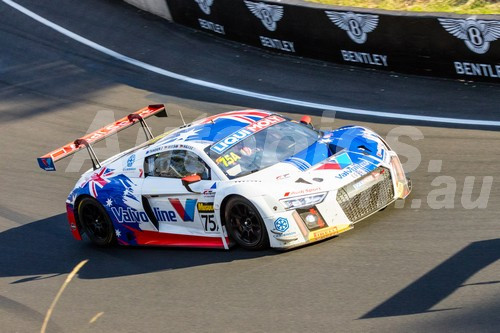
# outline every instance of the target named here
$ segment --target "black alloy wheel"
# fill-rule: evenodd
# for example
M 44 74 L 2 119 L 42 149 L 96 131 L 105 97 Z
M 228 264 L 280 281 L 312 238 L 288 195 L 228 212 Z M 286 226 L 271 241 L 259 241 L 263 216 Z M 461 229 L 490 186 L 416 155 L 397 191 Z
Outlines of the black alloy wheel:
M 268 234 L 261 216 L 251 202 L 244 198 L 240 197 L 232 197 L 226 205 L 225 214 L 225 220 L 227 231 L 231 238 L 244 248 L 254 250 L 266 248 L 269 246 L 269 241 Z
M 115 231 L 111 221 L 107 213 L 100 203 L 92 198 L 85 198 L 78 204 L 78 217 L 84 231 L 93 243 L 102 246 L 110 245 L 116 241 Z

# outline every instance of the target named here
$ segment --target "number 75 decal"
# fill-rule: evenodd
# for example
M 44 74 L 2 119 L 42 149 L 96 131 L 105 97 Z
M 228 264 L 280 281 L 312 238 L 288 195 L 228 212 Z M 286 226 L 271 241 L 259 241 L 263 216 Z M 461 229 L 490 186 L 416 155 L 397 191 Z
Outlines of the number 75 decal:
M 215 218 L 214 214 L 200 214 L 200 217 L 202 221 L 203 227 L 206 233 L 207 232 L 218 232 L 219 229 L 215 220 Z

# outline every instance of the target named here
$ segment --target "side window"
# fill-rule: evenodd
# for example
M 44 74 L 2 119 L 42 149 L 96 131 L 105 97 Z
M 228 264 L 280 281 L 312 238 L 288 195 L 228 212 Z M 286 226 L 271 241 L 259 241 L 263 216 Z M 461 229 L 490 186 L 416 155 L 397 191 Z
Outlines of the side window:
M 156 154 L 147 158 L 145 164 L 146 174 L 149 176 L 172 178 L 182 178 L 189 175 L 198 174 L 203 180 L 210 179 L 210 169 L 198 155 L 190 151 L 182 150 L 173 150 Z

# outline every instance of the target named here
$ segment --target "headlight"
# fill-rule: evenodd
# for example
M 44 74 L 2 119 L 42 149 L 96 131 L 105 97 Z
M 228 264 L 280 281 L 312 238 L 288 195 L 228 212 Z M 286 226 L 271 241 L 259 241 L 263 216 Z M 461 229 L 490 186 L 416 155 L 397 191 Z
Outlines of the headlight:
M 320 193 L 316 193 L 318 194 L 304 196 L 281 200 L 282 204 L 284 205 L 287 210 L 305 207 L 312 206 L 320 203 L 323 201 L 327 194 L 327 192 L 324 192 Z
M 401 164 L 399 159 L 396 155 L 391 158 L 391 164 L 396 173 L 396 196 L 399 198 L 403 199 L 407 197 L 411 191 L 411 189 L 409 185 Z

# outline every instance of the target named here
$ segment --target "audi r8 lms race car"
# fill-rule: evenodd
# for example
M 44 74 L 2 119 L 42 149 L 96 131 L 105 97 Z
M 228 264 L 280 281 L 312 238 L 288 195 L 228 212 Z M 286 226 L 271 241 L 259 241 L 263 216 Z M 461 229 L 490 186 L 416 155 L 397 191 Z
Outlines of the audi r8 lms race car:
M 68 220 L 72 234 L 79 241 L 85 233 L 95 244 L 104 245 L 110 244 L 202 247 L 227 249 L 236 243 L 247 249 L 275 248 L 288 249 L 328 238 L 352 229 L 354 224 L 383 209 L 396 200 L 405 198 L 411 192 L 411 184 L 404 172 L 397 155 L 380 136 L 368 129 L 358 126 L 348 126 L 329 131 L 321 131 L 314 128 L 307 115 L 298 122 L 275 113 L 259 110 L 232 111 L 212 116 L 183 126 L 154 138 L 144 119 L 153 115 L 167 115 L 163 105 L 151 105 L 83 137 L 38 159 L 40 167 L 48 171 L 55 171 L 55 162 L 86 147 L 93 161 L 93 168 L 82 175 L 69 195 L 66 203 Z M 92 144 L 135 123 L 141 123 L 149 141 L 99 163 L 92 148 Z

